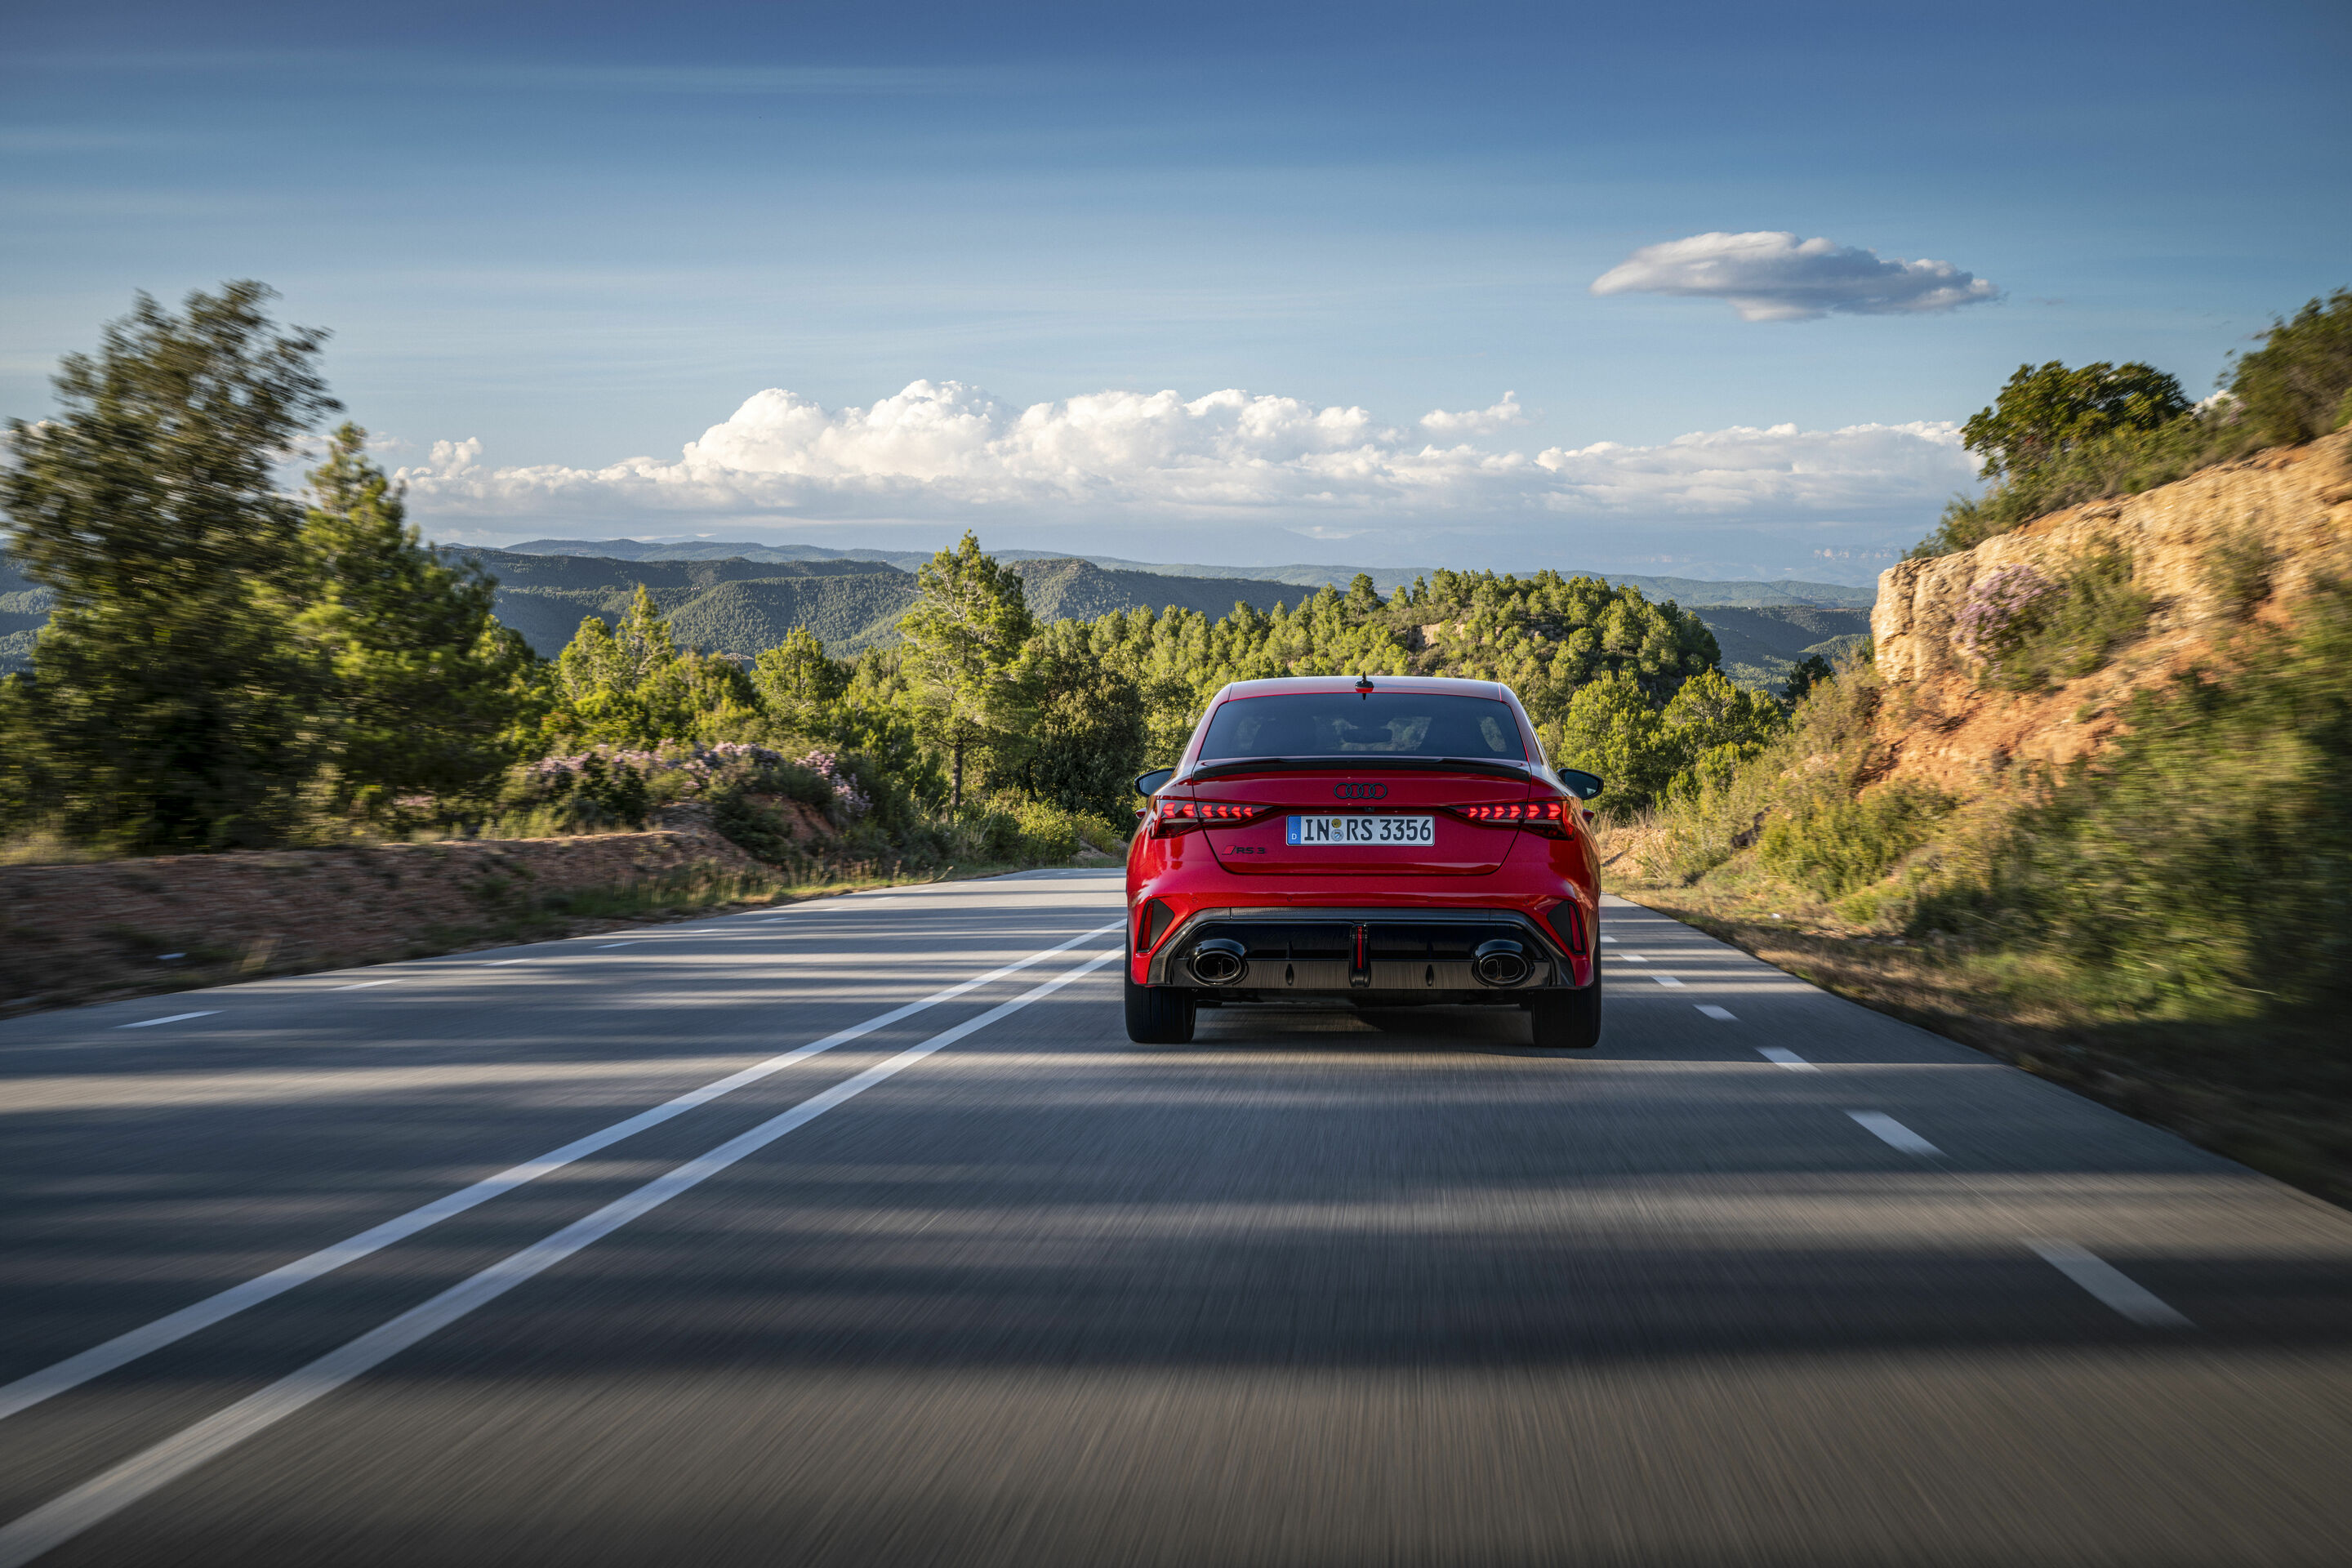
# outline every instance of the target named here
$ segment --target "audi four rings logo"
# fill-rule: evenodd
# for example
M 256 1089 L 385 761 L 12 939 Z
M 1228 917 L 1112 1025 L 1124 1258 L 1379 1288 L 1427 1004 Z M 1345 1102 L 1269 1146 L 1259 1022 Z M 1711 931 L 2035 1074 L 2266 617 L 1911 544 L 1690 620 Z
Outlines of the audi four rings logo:
M 1343 783 L 1334 786 L 1334 797 L 1344 800 L 1383 799 L 1388 793 L 1385 784 L 1375 783 Z

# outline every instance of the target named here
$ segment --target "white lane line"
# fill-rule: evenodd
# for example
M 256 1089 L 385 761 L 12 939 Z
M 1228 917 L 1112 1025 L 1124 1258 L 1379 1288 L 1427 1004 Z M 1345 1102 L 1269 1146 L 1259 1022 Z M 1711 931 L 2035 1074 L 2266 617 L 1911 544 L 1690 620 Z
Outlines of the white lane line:
M 1621 962 L 1637 963 L 1645 963 L 1650 961 L 1644 955 L 1629 952 L 1624 952 L 1612 955 Z
M 2133 1321 L 2150 1327 L 2194 1328 L 2191 1321 L 2098 1257 L 2075 1244 L 2060 1240 L 2028 1240 L 2027 1245 L 2046 1261 L 2103 1303 Z
M 0 1387 L 0 1420 L 240 1312 L 627 1138 L 806 1059 L 957 997 L 1123 927 L 1124 919 L 1076 935 L 1066 942 L 879 1015 L 711 1082 L 329 1246 Z
M 532 961 L 528 958 L 514 958 L 506 960 L 486 961 L 486 966 L 496 966 L 516 964 Z
M 1602 935 L 1598 940 L 1604 944 L 1615 944 L 1617 940 L 1613 936 Z
M 633 941 L 599 944 L 599 950 L 608 950 L 625 947 L 637 944 L 636 941 Z
M 1685 983 L 1677 977 L 1667 974 L 1654 974 L 1653 979 L 1660 986 L 1671 988 L 1684 988 Z
M 1760 1046 L 1754 1048 L 1765 1058 L 1787 1069 L 1801 1071 L 1819 1071 L 1817 1067 L 1793 1051 L 1779 1047 Z
M 115 1026 L 119 1028 L 142 1028 L 216 1015 L 221 1010 L 205 1010 L 173 1015 Z
M 337 991 L 344 991 L 382 986 L 398 983 L 392 979 L 380 979 L 341 985 L 329 988 Z
M 1696 1005 L 1696 1010 L 1703 1016 L 1723 1022 L 1737 1022 L 1736 1016 L 1727 1009 L 1717 1005 Z
M 1907 1153 L 1923 1156 L 1937 1156 L 1942 1151 L 1891 1116 L 1879 1111 L 1848 1110 L 1850 1118 L 1891 1146 Z
M 618 1229 L 795 1130 L 933 1054 L 1124 956 L 1113 948 L 962 1024 L 940 1033 L 809 1099 L 489 1267 L 205 1419 L 200 1421 L 0 1529 L 0 1568 L 17 1568 L 76 1536 Z

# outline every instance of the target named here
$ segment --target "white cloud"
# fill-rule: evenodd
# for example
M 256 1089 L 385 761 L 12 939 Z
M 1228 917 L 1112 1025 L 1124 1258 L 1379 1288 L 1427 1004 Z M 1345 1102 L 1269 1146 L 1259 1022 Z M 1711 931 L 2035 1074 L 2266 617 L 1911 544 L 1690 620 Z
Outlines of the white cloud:
M 1593 295 L 1643 292 L 1726 300 L 1748 321 L 1813 320 L 1833 311 L 1865 314 L 1939 312 L 2000 297 L 1994 285 L 1940 260 L 1883 259 L 1867 248 L 1838 246 L 1824 237 L 1800 240 L 1792 231 L 1712 232 L 1643 247 L 1590 285 Z
M 1188 400 L 1174 392 L 1108 391 L 1017 408 L 955 382 L 919 381 L 869 405 L 830 409 L 782 388 L 760 392 L 669 461 L 644 456 L 593 468 L 486 465 L 479 440 L 434 442 L 428 461 L 399 470 L 415 509 L 440 530 L 631 531 L 885 522 L 981 527 L 995 542 L 1179 561 L 1215 542 L 1235 562 L 1294 559 L 1304 540 L 1349 540 L 1361 557 L 1428 558 L 1442 539 L 1480 540 L 1473 553 L 1516 559 L 1555 548 L 1561 526 L 1584 519 L 1618 536 L 1682 521 L 1708 526 L 1867 519 L 1917 537 L 1943 498 L 1975 474 L 1951 424 L 1864 425 L 1832 430 L 1737 426 L 1644 447 L 1606 442 L 1525 452 L 1470 440 L 1471 434 L 1527 421 L 1513 395 L 1484 411 L 1425 416 L 1416 432 L 1382 426 L 1366 409 L 1227 390 Z
M 1526 425 L 1531 421 L 1517 400 L 1516 392 L 1506 391 L 1500 401 L 1486 409 L 1454 412 L 1433 410 L 1421 417 L 1420 426 L 1433 435 L 1441 437 L 1484 434 L 1504 428 Z

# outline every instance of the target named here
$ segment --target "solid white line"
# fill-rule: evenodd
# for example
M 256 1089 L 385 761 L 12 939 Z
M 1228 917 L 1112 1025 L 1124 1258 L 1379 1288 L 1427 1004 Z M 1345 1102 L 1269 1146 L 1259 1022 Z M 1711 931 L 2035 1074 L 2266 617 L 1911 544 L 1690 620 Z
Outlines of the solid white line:
M 1735 1015 L 1721 1006 L 1710 1005 L 1696 1005 L 1696 1010 L 1704 1016 L 1719 1021 L 1729 1022 L 1738 1021 Z
M 1115 948 L 837 1084 L 482 1270 L 431 1299 L 0 1529 L 0 1568 L 17 1568 L 295 1413 L 396 1354 L 792 1131 L 926 1058 L 1123 956 Z
M 329 989 L 339 991 L 376 987 L 398 983 L 391 979 L 382 979 L 335 986 Z
M 1054 947 L 923 997 L 718 1079 L 322 1248 L 0 1387 L 0 1420 L 240 1312 L 641 1131 L 814 1057 L 1055 956 L 1094 938 L 1122 929 L 1123 921 L 1087 931 Z
M 1760 1046 L 1754 1048 L 1765 1058 L 1787 1069 L 1803 1071 L 1819 1071 L 1817 1067 L 1796 1053 L 1782 1047 L 1768 1046 Z
M 120 1025 L 117 1028 L 142 1028 L 216 1015 L 221 1010 L 205 1010 L 178 1014 Z
M 1656 984 L 1663 987 L 1675 988 L 1684 988 L 1685 983 L 1677 977 L 1667 974 L 1654 974 L 1653 978 Z
M 1939 1149 L 1891 1116 L 1879 1111 L 1848 1110 L 1850 1118 L 1894 1148 L 1910 1154 L 1924 1156 L 1941 1155 Z
M 2192 1321 L 2109 1264 L 2081 1247 L 2063 1240 L 2028 1240 L 2027 1245 L 2046 1261 L 2103 1303 L 2133 1321 L 2150 1327 L 2194 1328 Z

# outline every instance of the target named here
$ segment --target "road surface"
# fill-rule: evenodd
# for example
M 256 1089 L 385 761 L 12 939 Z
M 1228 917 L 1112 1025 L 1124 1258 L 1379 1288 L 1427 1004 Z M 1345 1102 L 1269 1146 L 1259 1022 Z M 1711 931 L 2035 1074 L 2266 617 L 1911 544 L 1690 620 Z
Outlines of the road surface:
M 740 1564 L 2328 1563 L 2352 1560 L 2352 1216 L 1962 1047 L 1839 1000 L 1656 914 L 1612 903 L 1607 1033 L 1598 1053 L 1536 1053 L 1517 1013 L 1207 1011 L 1190 1047 L 1133 1047 L 1119 1026 L 1116 873 L 1045 872 L 42 1015 L 0 1024 L 0 1564 Z

